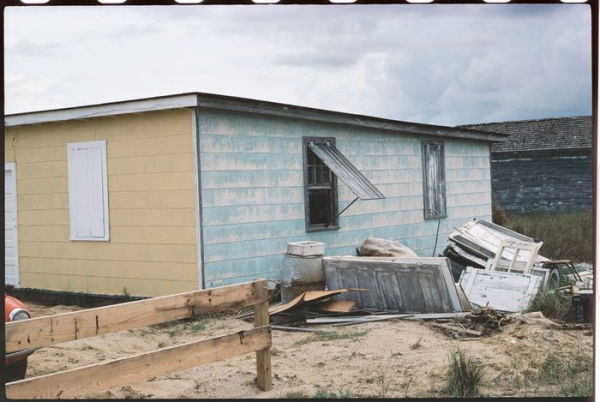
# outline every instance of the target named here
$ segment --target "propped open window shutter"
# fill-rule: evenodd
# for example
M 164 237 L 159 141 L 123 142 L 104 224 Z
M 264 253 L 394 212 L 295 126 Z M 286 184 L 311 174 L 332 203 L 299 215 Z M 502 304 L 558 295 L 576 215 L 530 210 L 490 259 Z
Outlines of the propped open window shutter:
M 109 240 L 108 204 L 106 158 L 106 141 L 93 141 L 81 143 L 71 143 L 67 145 L 68 155 L 69 212 L 70 216 L 71 240 Z

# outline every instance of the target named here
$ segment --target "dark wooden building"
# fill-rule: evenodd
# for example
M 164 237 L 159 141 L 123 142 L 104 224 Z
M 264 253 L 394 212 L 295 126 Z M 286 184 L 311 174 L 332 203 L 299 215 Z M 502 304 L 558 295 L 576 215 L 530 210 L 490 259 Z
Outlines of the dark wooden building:
M 507 211 L 513 213 L 531 213 L 573 211 L 591 209 L 593 204 L 592 123 L 591 115 L 570 117 L 488 123 L 462 126 L 462 127 L 505 134 L 509 135 L 504 142 L 491 144 L 491 157 L 492 193 L 496 201 Z

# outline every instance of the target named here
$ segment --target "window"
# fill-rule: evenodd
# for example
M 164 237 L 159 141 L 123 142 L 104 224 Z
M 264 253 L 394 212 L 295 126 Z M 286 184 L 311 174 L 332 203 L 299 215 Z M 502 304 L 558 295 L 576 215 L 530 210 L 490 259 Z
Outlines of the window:
M 73 143 L 67 144 L 69 204 L 70 226 L 70 240 L 109 241 L 108 197 L 106 159 L 106 140 L 89 142 Z
M 423 141 L 422 146 L 423 186 L 424 206 L 424 220 L 442 218 L 447 216 L 446 211 L 445 177 L 444 170 L 444 146 L 442 142 L 428 141 Z
M 385 198 L 381 192 L 335 147 L 335 138 L 313 137 L 303 137 L 306 224 L 307 231 L 326 230 L 339 228 L 338 221 L 338 216 L 352 205 L 357 199 L 368 200 L 381 199 Z M 337 177 L 355 194 L 356 198 L 347 205 L 341 212 L 337 212 Z
M 337 179 L 335 175 L 323 161 L 309 147 L 309 143 L 320 144 L 324 144 L 329 143 L 335 146 L 335 138 L 324 138 L 306 137 L 303 139 L 305 174 L 305 198 L 306 220 L 307 231 L 334 229 L 339 228 L 338 224 L 337 213 Z

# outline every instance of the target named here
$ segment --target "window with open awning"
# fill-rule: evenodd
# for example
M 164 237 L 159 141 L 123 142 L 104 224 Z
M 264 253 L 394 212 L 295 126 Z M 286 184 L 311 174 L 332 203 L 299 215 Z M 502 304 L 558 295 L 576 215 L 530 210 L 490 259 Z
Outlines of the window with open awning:
M 366 200 L 382 199 L 386 197 L 335 147 L 335 138 L 329 137 L 305 137 L 303 141 L 304 145 L 305 197 L 306 219 L 307 231 L 339 229 L 338 216 L 359 199 Z M 338 177 L 357 197 L 341 211 L 337 212 L 337 181 Z

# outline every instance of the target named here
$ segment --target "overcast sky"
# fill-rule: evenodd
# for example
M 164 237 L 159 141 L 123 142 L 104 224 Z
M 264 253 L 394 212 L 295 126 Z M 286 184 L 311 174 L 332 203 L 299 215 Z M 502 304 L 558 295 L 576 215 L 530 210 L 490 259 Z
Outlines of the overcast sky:
M 381 5 L 291 6 L 17 7 L 5 8 L 5 113 L 39 110 L 196 91 L 231 95 L 416 122 L 448 125 L 591 114 L 591 14 L 587 5 Z

